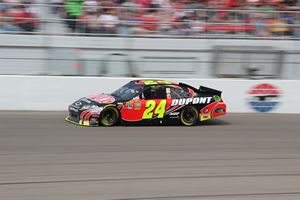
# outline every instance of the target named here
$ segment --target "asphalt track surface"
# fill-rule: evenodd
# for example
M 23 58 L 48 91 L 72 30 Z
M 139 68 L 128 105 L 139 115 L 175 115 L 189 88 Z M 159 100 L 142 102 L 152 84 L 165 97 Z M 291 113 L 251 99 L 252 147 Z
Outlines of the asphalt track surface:
M 93 128 L 77 126 L 64 121 L 65 112 L 5 112 L 1 111 L 0 119 L 0 200 L 97 200 L 102 199 L 131 200 L 176 200 L 180 199 L 191 200 L 300 200 L 300 115 L 258 114 L 231 114 L 219 120 L 214 120 L 195 127 L 179 127 L 175 126 L 161 127 L 98 127 Z

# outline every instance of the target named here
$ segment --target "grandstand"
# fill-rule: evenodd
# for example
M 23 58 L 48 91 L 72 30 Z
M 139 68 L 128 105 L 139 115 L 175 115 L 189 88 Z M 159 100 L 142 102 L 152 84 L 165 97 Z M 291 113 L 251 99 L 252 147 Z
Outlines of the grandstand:
M 53 0 L 46 4 L 42 2 L 35 2 L 32 0 L 0 0 L 0 27 L 1 33 L 26 33 L 76 35 L 90 36 L 94 35 L 160 37 L 185 37 L 189 38 L 206 37 L 248 37 L 270 38 L 279 37 L 286 39 L 298 39 L 300 35 L 300 1 L 294 0 L 104 0 Z

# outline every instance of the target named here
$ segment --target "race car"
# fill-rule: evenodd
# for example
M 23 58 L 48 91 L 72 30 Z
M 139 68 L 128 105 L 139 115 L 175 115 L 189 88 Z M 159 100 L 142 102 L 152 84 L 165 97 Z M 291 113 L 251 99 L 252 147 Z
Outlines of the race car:
M 202 86 L 197 89 L 189 85 L 182 83 L 178 84 L 173 82 L 160 80 L 150 80 L 135 80 L 131 81 L 110 94 L 100 94 L 84 97 L 76 101 L 69 106 L 69 114 L 66 119 L 66 121 L 85 126 L 112 126 L 120 124 L 125 125 L 135 124 L 139 125 L 180 124 L 187 126 L 192 126 L 197 124 L 202 121 L 218 117 L 226 114 L 226 106 L 221 97 L 221 91 Z

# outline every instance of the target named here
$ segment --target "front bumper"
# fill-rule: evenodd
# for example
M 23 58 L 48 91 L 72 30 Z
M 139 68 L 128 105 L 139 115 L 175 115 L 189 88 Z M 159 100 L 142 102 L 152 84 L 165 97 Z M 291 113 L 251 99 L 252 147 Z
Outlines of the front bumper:
M 74 124 L 82 126 L 97 126 L 99 125 L 98 120 L 99 122 L 99 115 L 98 115 L 92 112 L 94 111 L 88 110 L 84 110 L 79 112 L 75 112 L 75 111 L 69 109 L 69 115 L 64 119 L 67 121 Z

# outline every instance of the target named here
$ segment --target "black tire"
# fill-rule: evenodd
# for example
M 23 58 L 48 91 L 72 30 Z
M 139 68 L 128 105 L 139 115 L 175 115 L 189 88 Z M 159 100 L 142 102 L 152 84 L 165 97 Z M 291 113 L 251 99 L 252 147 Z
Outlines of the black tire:
M 199 114 L 197 110 L 194 106 L 187 106 L 183 108 L 180 114 L 180 120 L 183 125 L 187 126 L 191 126 L 195 125 L 198 121 L 199 117 Z
M 118 109 L 113 107 L 110 107 L 106 108 L 102 111 L 100 116 L 99 119 L 99 125 L 106 126 L 112 126 L 116 125 L 119 121 L 120 117 L 120 114 L 118 110 L 116 110 Z

